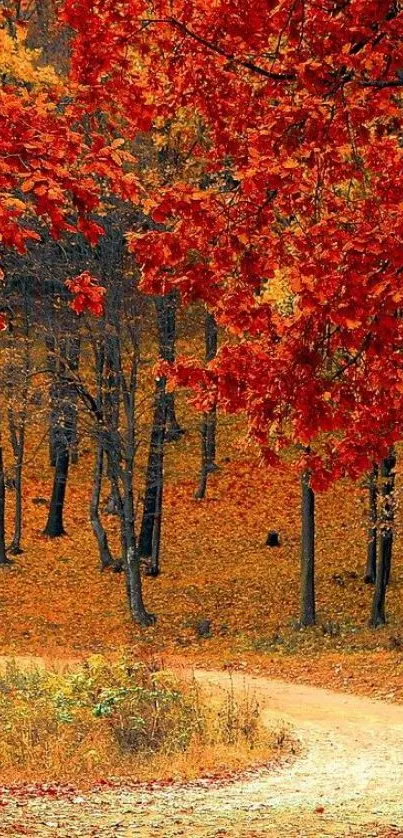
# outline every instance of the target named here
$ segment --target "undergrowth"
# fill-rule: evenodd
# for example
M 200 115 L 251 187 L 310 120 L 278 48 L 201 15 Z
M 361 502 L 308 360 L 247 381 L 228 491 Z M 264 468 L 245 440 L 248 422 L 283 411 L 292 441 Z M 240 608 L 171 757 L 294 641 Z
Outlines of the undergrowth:
M 264 730 L 258 705 L 249 694 L 238 700 L 232 689 L 221 698 L 207 701 L 194 682 L 179 681 L 172 673 L 126 658 L 111 662 L 101 656 L 93 656 L 75 670 L 63 673 L 36 669 L 27 672 L 10 662 L 0 677 L 0 781 L 63 781 L 86 782 L 117 777 L 143 780 L 196 777 L 202 773 L 235 769 L 272 757 L 284 744 L 283 737 Z

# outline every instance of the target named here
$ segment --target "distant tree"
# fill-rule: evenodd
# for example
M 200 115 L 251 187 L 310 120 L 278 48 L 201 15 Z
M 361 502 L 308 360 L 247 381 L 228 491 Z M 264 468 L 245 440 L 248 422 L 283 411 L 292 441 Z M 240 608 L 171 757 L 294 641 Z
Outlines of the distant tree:
M 214 404 L 208 411 L 204 413 L 201 428 L 201 461 L 200 480 L 198 488 L 195 495 L 197 499 L 203 499 L 206 493 L 208 477 L 216 468 L 216 435 L 217 413 L 216 407 Z M 218 329 L 213 315 L 207 311 L 205 321 L 205 356 L 207 364 L 216 357 L 218 345 Z
M 377 483 L 378 477 L 378 466 L 375 464 L 369 475 L 368 491 L 369 509 L 369 523 L 368 534 L 367 559 L 364 580 L 367 584 L 375 584 L 376 579 L 377 561 L 377 536 L 378 508 L 377 502 L 378 496 L 378 487 Z
M 380 473 L 382 501 L 380 518 L 378 558 L 370 624 L 374 629 L 386 623 L 385 605 L 386 591 L 390 576 L 392 556 L 394 510 L 395 506 L 394 493 L 396 461 L 396 455 L 393 450 L 382 462 Z

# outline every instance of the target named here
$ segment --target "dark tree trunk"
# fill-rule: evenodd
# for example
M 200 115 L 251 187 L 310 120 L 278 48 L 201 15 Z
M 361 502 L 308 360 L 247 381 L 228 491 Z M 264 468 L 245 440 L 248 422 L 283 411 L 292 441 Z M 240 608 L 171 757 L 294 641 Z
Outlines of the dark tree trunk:
M 49 460 L 51 467 L 55 468 L 56 462 L 56 442 L 55 444 L 56 429 L 59 416 L 59 385 L 57 373 L 56 339 L 52 336 L 46 336 L 47 361 L 47 365 L 51 376 L 49 388 Z
M 22 536 L 22 508 L 23 498 L 22 487 L 23 465 L 25 446 L 25 432 L 26 410 L 26 403 L 23 408 L 23 414 L 21 418 L 21 423 L 19 429 L 17 427 L 13 410 L 9 409 L 9 426 L 11 442 L 15 461 L 15 479 L 14 483 L 15 493 L 15 508 L 14 531 L 13 538 L 8 551 L 13 555 L 17 555 L 22 554 L 21 542 Z
M 57 362 L 56 380 L 57 390 L 57 419 L 54 426 L 52 447 L 55 458 L 55 467 L 52 493 L 47 524 L 43 533 L 50 537 L 60 537 L 66 534 L 63 523 L 64 505 L 69 469 L 72 443 L 77 411 L 75 382 L 71 375 L 70 361 L 79 355 L 79 339 L 68 337 L 60 340 L 59 355 Z
M 65 442 L 57 444 L 56 462 L 55 466 L 52 492 L 47 523 L 44 531 L 44 535 L 54 538 L 66 535 L 63 521 L 64 505 L 69 466 L 69 447 Z
M 92 339 L 97 377 L 97 388 L 96 403 L 91 406 L 95 413 L 97 445 L 94 468 L 93 483 L 90 505 L 90 519 L 93 532 L 97 541 L 101 570 L 111 567 L 117 571 L 123 570 L 124 559 L 126 552 L 125 545 L 122 550 L 122 560 L 115 563 L 110 550 L 107 533 L 103 525 L 100 513 L 100 504 L 105 460 L 108 464 L 108 475 L 113 485 L 119 502 L 118 507 L 122 535 L 123 529 L 123 517 L 122 504 L 119 489 L 119 465 L 120 439 L 116 435 L 116 429 L 108 428 L 107 423 L 110 418 L 110 413 L 105 413 L 105 404 L 108 400 L 107 383 L 110 383 L 105 376 L 105 339 L 103 335 L 99 340 Z
M 375 584 L 376 576 L 377 554 L 377 490 L 378 467 L 375 465 L 369 476 L 369 522 L 368 535 L 367 558 L 366 568 L 364 578 L 365 583 L 370 584 Z
M 148 458 L 142 520 L 139 539 L 139 556 L 151 559 L 147 573 L 152 576 L 158 576 L 160 568 L 159 558 L 161 534 L 164 469 L 164 442 L 177 439 L 184 433 L 176 420 L 174 394 L 166 392 L 166 380 L 161 377 L 155 383 L 153 420 Z M 175 360 L 176 319 L 177 299 L 176 292 L 171 292 L 165 296 L 155 298 L 159 341 L 159 355 L 164 360 L 170 362 Z
M 200 431 L 201 435 L 201 461 L 200 480 L 198 488 L 195 494 L 196 499 L 203 500 L 206 494 L 208 475 L 216 469 L 216 436 L 217 414 L 215 405 L 209 412 L 204 414 Z M 213 314 L 207 313 L 205 321 L 205 335 L 206 361 L 209 362 L 213 360 L 217 354 L 218 342 L 218 330 Z
M 58 426 L 68 424 L 69 430 L 69 437 L 68 442 L 70 450 L 69 454 L 72 463 L 77 463 L 78 459 L 77 404 L 77 390 L 74 384 L 74 377 L 79 368 L 80 356 L 80 336 L 71 336 L 60 339 L 59 346 L 54 336 L 48 336 L 46 340 L 48 369 L 51 374 L 51 379 L 49 391 L 50 408 L 49 419 L 49 457 L 51 466 L 55 468 L 60 435 Z M 72 380 L 72 384 L 62 378 L 67 374 Z
M 77 389 L 71 386 L 69 399 L 70 401 L 72 417 L 71 438 L 70 446 L 71 456 L 71 462 L 74 466 L 78 463 L 79 455 L 78 420 L 78 408 Z M 73 375 L 78 373 L 80 364 L 81 344 L 80 336 L 70 338 L 68 345 L 68 363 L 69 369 Z
M 301 594 L 300 621 L 302 626 L 310 626 L 314 625 L 316 620 L 315 607 L 315 496 L 310 484 L 310 476 L 307 471 L 303 473 L 301 482 L 302 486 L 302 533 L 301 556 Z
M 12 541 L 8 549 L 9 554 L 18 555 L 23 553 L 21 544 L 23 524 L 23 469 L 25 450 L 26 429 L 28 406 L 28 397 L 31 363 L 30 319 L 31 311 L 31 300 L 25 283 L 24 288 L 24 358 L 22 368 L 20 400 L 17 404 L 11 395 L 8 411 L 8 420 L 10 439 L 14 457 L 14 472 L 15 504 L 14 531 Z
M 195 497 L 197 500 L 201 500 L 205 498 L 207 488 L 208 470 L 208 455 L 207 451 L 208 445 L 207 435 L 208 423 L 208 414 L 204 414 L 202 424 L 200 429 L 201 441 L 201 464 L 199 485 L 195 493 Z
M 140 568 L 140 558 L 137 549 L 134 524 L 135 520 L 131 469 L 126 467 L 123 482 L 124 499 L 123 503 L 126 551 L 125 562 L 126 567 L 127 589 L 131 613 L 135 620 L 142 626 L 149 626 L 155 624 L 155 619 L 154 615 L 146 611 L 142 594 L 142 586 Z
M 396 457 L 393 450 L 390 455 L 382 461 L 381 470 L 381 478 L 382 484 L 381 488 L 382 496 L 381 523 L 379 536 L 378 561 L 370 621 L 370 625 L 375 628 L 386 624 L 386 616 L 385 607 L 386 591 L 390 576 L 393 541 L 394 503 L 394 490 Z
M 163 476 L 162 473 L 157 492 L 155 513 L 154 520 L 154 525 L 152 537 L 152 549 L 150 565 L 147 570 L 147 574 L 153 577 L 157 577 L 160 572 L 160 554 L 161 544 L 162 522 L 163 496 Z
M 175 361 L 176 323 L 176 317 L 178 301 L 177 293 L 174 290 L 164 296 L 160 296 L 155 298 L 159 344 L 159 354 L 162 360 L 172 363 Z M 166 409 L 166 429 L 165 440 L 168 442 L 177 440 L 183 435 L 184 431 L 177 420 L 175 406 L 175 397 L 174 393 L 165 393 Z
M 376 628 L 386 624 L 385 604 L 387 583 L 387 571 L 388 553 L 391 549 L 392 533 L 385 533 L 381 532 L 379 539 L 379 551 L 377 572 L 371 611 L 370 626 Z
M 164 392 L 160 393 L 160 402 L 157 419 L 159 423 L 159 432 L 157 440 L 157 447 L 155 460 L 156 470 L 155 476 L 156 480 L 155 506 L 154 511 L 151 550 L 151 560 L 147 571 L 148 575 L 155 577 L 159 575 L 160 571 L 160 556 L 162 525 L 163 496 L 164 484 L 164 448 L 165 418 L 164 411 L 167 407 L 164 403 Z
M 118 566 L 123 568 L 127 551 L 123 502 L 120 486 L 120 480 L 122 452 L 122 437 L 119 429 L 120 425 L 122 390 L 122 379 L 120 361 L 120 342 L 118 328 L 119 306 L 116 311 L 112 313 L 108 332 L 104 335 L 101 364 L 102 370 L 100 378 L 101 384 L 97 398 L 102 406 L 105 427 L 109 430 L 103 436 L 104 451 L 107 459 L 107 472 L 110 484 L 110 494 L 106 506 L 107 513 L 118 517 L 120 522 L 121 552 L 121 561 L 114 565 L 116 570 Z M 114 300 L 117 306 L 119 301 Z M 132 416 L 130 422 L 134 421 Z
M 114 502 L 114 508 L 113 513 L 108 513 L 117 515 L 120 521 L 121 556 L 123 561 L 127 551 L 126 539 L 124 523 L 124 509 L 122 496 L 119 483 L 119 465 L 117 456 L 113 456 L 112 458 L 109 458 L 109 474 L 112 493 L 108 502 L 108 504 L 113 496 Z
M 4 469 L 3 450 L 1 445 L 0 448 L 0 565 L 6 565 L 11 563 L 7 558 L 6 552 L 5 533 L 5 504 L 6 500 L 5 485 L 5 476 Z
M 117 356 L 119 363 L 119 370 L 120 390 L 122 398 L 123 421 L 122 426 L 117 432 L 113 431 L 112 442 L 116 439 L 116 444 L 111 449 L 113 453 L 113 467 L 117 482 L 121 488 L 122 508 L 122 543 L 125 549 L 124 564 L 128 597 L 131 614 L 134 620 L 143 626 L 149 626 L 155 623 L 155 616 L 146 610 L 143 599 L 140 566 L 140 557 L 137 547 L 135 528 L 135 510 L 133 489 L 135 456 L 137 444 L 136 439 L 136 407 L 137 377 L 139 349 L 135 312 L 132 312 L 133 327 L 130 333 L 132 345 L 130 372 L 123 370 L 120 341 L 118 347 Z
M 161 509 L 163 488 L 164 466 L 164 445 L 166 421 L 165 380 L 161 377 L 156 383 L 152 430 L 151 434 L 147 468 L 142 521 L 139 539 L 139 555 L 144 558 L 151 558 L 155 554 L 159 553 L 159 539 L 161 530 L 157 520 L 161 518 Z M 157 575 L 158 571 L 155 567 L 152 575 Z M 157 534 L 153 534 L 157 522 Z
M 21 545 L 22 539 L 22 534 L 23 514 L 22 505 L 23 501 L 22 482 L 23 465 L 22 461 L 24 448 L 23 438 L 20 443 L 21 447 L 21 452 L 16 463 L 15 472 L 15 511 L 14 532 L 12 542 L 8 551 L 13 555 L 19 555 L 23 553 L 23 550 Z
M 97 540 L 101 569 L 103 570 L 109 567 L 113 566 L 114 562 L 109 547 L 107 535 L 102 523 L 99 512 L 102 483 L 104 455 L 104 443 L 101 435 L 99 435 L 96 454 L 90 510 L 90 518 L 92 529 Z
M 120 417 L 121 383 L 119 364 L 119 337 L 113 333 L 107 335 L 105 339 L 105 387 L 104 406 L 106 423 L 113 438 L 112 446 L 116 457 L 120 447 L 120 443 L 118 439 L 118 433 Z M 122 503 L 118 483 L 117 471 L 113 463 L 113 457 L 108 456 L 108 475 L 110 482 L 110 494 L 107 503 L 107 513 L 113 515 L 122 516 Z

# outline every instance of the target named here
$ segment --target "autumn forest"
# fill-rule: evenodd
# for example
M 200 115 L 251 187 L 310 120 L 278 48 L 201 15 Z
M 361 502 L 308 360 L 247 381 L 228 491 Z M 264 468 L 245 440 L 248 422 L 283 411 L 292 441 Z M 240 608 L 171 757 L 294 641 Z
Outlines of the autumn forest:
M 394 0 L 0 0 L 0 835 L 261 838 L 265 836 L 402 836 L 403 633 L 401 502 L 403 408 L 403 5 Z

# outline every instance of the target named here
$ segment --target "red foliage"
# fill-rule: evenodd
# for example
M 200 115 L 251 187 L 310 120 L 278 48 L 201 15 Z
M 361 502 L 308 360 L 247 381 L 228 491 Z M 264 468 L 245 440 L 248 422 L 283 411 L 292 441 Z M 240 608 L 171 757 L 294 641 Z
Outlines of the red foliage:
M 4 248 L 13 248 L 22 253 L 26 250 L 27 245 L 40 239 L 39 229 L 45 225 L 55 239 L 67 232 L 82 232 L 94 245 L 104 230 L 91 219 L 92 213 L 101 210 L 106 196 L 112 192 L 124 197 L 134 199 L 136 192 L 136 177 L 123 166 L 132 158 L 122 147 L 123 139 L 116 139 L 116 132 L 111 135 L 101 126 L 99 114 L 87 115 L 70 80 L 55 75 L 53 80 L 39 84 L 24 81 L 24 63 L 20 67 L 22 78 L 14 78 L 13 73 L 2 72 L 0 88 L 0 241 Z M 12 10 L 0 10 L 0 34 L 20 31 L 22 25 L 17 20 L 21 9 Z
M 66 0 L 64 14 L 74 32 L 73 63 L 82 101 L 90 111 L 101 109 L 130 136 L 150 128 L 156 136 L 181 111 L 199 119 L 199 135 L 184 152 L 195 159 L 194 175 L 183 182 L 182 175 L 156 183 L 144 206 L 160 226 L 139 240 L 137 235 L 129 241 L 143 269 L 143 288 L 154 293 L 179 287 L 185 299 L 202 298 L 213 308 L 219 321 L 238 336 L 238 344 L 223 348 L 213 365 L 219 402 L 229 410 L 246 409 L 251 431 L 271 458 L 293 444 L 298 452 L 310 450 L 309 463 L 320 486 L 345 473 L 358 475 L 400 438 L 403 409 L 402 321 L 403 223 L 401 193 L 402 156 L 403 12 L 394 0 L 317 3 L 291 0 L 217 0 L 156 0 L 151 7 L 146 0 Z M 265 297 L 280 276 L 287 287 L 291 301 L 287 309 Z
M 99 317 L 103 315 L 104 311 L 104 298 L 106 291 L 104 287 L 99 285 L 98 280 L 92 276 L 88 271 L 84 272 L 72 279 L 66 280 L 66 285 L 73 296 L 70 306 L 78 315 L 87 312 Z

